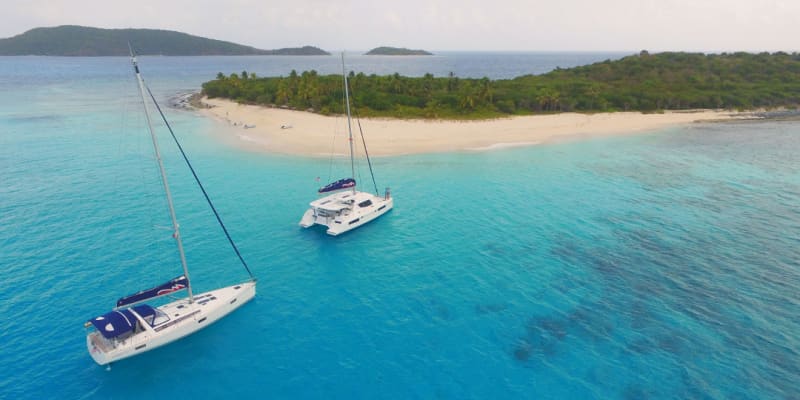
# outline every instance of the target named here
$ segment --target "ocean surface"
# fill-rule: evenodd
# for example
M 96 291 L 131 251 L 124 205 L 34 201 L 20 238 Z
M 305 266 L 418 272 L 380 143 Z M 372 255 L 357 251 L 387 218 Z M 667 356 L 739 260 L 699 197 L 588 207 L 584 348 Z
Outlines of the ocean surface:
M 83 322 L 112 308 L 117 298 L 180 275 L 180 267 L 131 69 L 126 58 L 0 57 L 0 399 L 302 398 L 769 399 L 800 399 L 800 123 L 779 121 L 690 125 L 641 135 L 557 143 L 522 148 L 378 158 L 373 161 L 379 187 L 391 186 L 396 209 L 378 220 L 340 237 L 329 237 L 320 229 L 302 230 L 297 224 L 331 160 L 245 152 L 221 139 L 213 123 L 190 111 L 167 109 L 168 116 L 229 229 L 259 281 L 257 298 L 225 319 L 185 339 L 106 368 L 95 365 L 86 350 Z M 247 278 L 170 141 L 161 140 L 196 292 Z M 348 67 L 358 72 L 505 78 L 621 57 L 604 53 L 451 53 L 431 58 L 348 57 Z M 338 73 L 338 56 L 324 57 L 141 57 L 144 77 L 163 103 L 176 94 L 194 89 L 220 72 L 254 72 L 261 76 L 286 75 L 291 69 Z

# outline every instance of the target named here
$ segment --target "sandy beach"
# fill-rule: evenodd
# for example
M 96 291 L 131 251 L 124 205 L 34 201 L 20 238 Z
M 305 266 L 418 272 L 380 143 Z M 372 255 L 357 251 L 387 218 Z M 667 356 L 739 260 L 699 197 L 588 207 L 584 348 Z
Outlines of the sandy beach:
M 564 113 L 551 115 L 525 116 L 476 121 L 360 119 L 370 155 L 393 155 L 461 151 L 480 151 L 508 147 L 532 145 L 567 139 L 636 134 L 695 122 L 745 118 L 749 115 L 727 111 L 702 110 L 690 112 L 666 112 L 662 114 L 644 114 L 636 112 L 603 113 L 593 114 Z M 199 109 L 201 113 L 219 121 L 222 133 L 232 139 L 235 144 L 250 150 L 310 156 L 328 156 L 332 153 L 346 152 L 347 122 L 343 116 L 324 116 L 307 112 L 238 104 L 229 100 L 203 98 L 202 102 L 211 107 Z M 358 125 L 353 119 L 353 134 L 358 135 Z

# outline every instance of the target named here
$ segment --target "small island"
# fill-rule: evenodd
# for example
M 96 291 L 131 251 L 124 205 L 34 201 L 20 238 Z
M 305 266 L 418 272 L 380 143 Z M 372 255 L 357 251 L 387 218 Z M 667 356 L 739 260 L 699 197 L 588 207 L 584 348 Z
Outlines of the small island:
M 279 55 L 302 56 L 311 56 L 330 55 L 330 53 L 317 47 L 311 46 L 302 46 L 304 47 L 292 48 L 284 48 L 273 50 L 265 50 L 263 55 Z
M 451 151 L 478 151 L 509 147 L 533 145 L 566 138 L 632 134 L 701 121 L 728 121 L 765 118 L 764 113 L 747 111 L 764 109 L 781 110 L 788 117 L 796 115 L 800 97 L 800 53 L 733 53 L 711 54 L 674 52 L 653 54 L 644 51 L 615 61 L 607 60 L 589 65 L 508 79 L 459 77 L 452 73 L 435 77 L 431 74 L 412 77 L 396 74 L 380 76 L 349 72 L 350 100 L 355 114 L 371 134 L 370 154 L 393 155 Z M 219 73 L 216 79 L 203 84 L 200 113 L 227 124 L 232 136 L 241 138 L 241 147 L 272 152 L 312 156 L 330 152 L 330 141 L 319 139 L 320 132 L 330 131 L 334 114 L 344 114 L 342 75 L 321 75 L 312 70 L 300 73 L 293 71 L 287 76 L 262 78 L 246 71 L 226 75 Z M 247 135 L 240 135 L 240 129 L 248 129 Z
M 788 108 L 795 109 L 800 103 L 800 53 L 732 53 L 712 54 L 672 52 L 653 54 L 643 52 L 614 61 L 607 60 L 590 65 L 566 69 L 558 69 L 542 75 L 525 75 L 513 79 L 463 78 L 450 74 L 438 78 L 429 73 L 419 77 L 408 77 L 397 74 L 381 76 L 350 72 L 351 100 L 361 116 L 413 119 L 482 119 L 548 113 L 573 112 L 585 113 L 631 111 L 658 113 L 673 110 L 718 109 L 741 110 Z M 258 78 L 248 74 L 217 75 L 217 79 L 202 84 L 203 94 L 211 98 L 225 98 L 241 103 L 314 111 L 321 114 L 343 114 L 341 75 L 319 75 L 316 71 L 292 72 L 288 76 Z
M 414 56 L 425 55 L 428 56 L 434 54 L 424 50 L 414 50 L 405 48 L 387 47 L 383 47 L 378 47 L 369 51 L 364 55 L 378 55 L 401 56 Z
M 125 56 L 129 54 L 128 43 L 132 44 L 136 52 L 141 55 L 190 56 L 233 55 L 330 55 L 317 47 L 308 46 L 297 48 L 286 48 L 274 50 L 263 50 L 230 42 L 195 36 L 175 31 L 146 29 L 104 29 L 89 27 L 66 25 L 64 26 L 32 29 L 22 34 L 10 38 L 0 39 L 0 56 L 38 55 L 43 56 Z

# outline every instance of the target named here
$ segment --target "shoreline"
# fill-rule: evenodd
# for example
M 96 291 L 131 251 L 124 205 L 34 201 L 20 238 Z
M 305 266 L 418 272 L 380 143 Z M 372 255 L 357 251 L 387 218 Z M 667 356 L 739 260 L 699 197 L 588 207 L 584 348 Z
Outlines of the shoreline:
M 589 114 L 567 113 L 527 116 L 517 116 L 486 120 L 412 120 L 377 118 L 364 118 L 352 121 L 354 141 L 360 147 L 359 123 L 363 129 L 370 155 L 382 156 L 450 152 L 478 152 L 551 143 L 559 140 L 631 135 L 698 122 L 732 121 L 757 118 L 753 112 L 742 112 L 711 110 L 693 110 L 689 111 L 668 111 L 658 114 L 643 114 L 639 112 L 622 112 Z M 224 99 L 209 99 L 204 97 L 198 100 L 201 107 L 194 106 L 197 112 L 218 122 L 222 135 L 232 140 L 234 145 L 249 151 L 309 156 L 327 156 L 347 153 L 347 121 L 343 116 L 324 116 L 309 112 L 240 104 Z

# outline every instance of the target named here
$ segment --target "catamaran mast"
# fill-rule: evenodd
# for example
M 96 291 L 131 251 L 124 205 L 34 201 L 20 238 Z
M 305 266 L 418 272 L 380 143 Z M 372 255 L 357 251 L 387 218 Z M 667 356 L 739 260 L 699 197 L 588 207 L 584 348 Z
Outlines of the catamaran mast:
M 354 148 L 352 131 L 351 122 L 351 114 L 349 96 L 347 75 L 345 70 L 344 57 L 344 51 L 341 54 L 342 63 L 342 67 L 344 82 L 344 86 L 346 105 L 347 120 L 349 137 L 350 152 L 351 164 L 351 177 L 355 180 L 354 163 Z M 354 194 L 356 191 L 356 186 L 354 185 L 352 189 Z
M 173 227 L 173 237 L 176 241 L 183 269 L 187 282 L 187 287 L 189 302 L 193 302 L 193 296 L 189 274 L 184 250 L 180 234 L 179 227 L 166 174 L 160 153 L 157 139 L 148 110 L 145 92 L 145 84 L 143 79 L 140 74 L 135 55 L 131 48 L 131 59 L 137 80 L 141 98 L 143 103 L 144 111 L 149 130 L 154 148 L 155 155 L 158 165 L 166 195 L 168 205 Z

